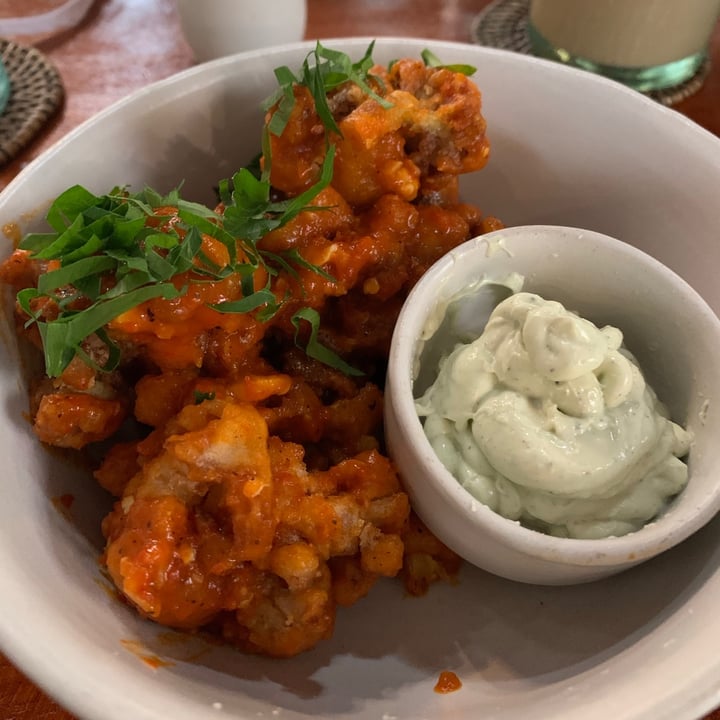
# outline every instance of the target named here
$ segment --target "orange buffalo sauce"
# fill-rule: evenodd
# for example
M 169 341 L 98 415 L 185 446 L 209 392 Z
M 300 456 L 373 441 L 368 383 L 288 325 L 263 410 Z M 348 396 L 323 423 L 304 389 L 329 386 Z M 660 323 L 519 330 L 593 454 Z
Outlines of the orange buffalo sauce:
M 462 683 L 456 674 L 451 671 L 442 671 L 434 688 L 435 693 L 445 694 L 457 691 L 462 687 Z
M 461 561 L 414 518 L 394 465 L 383 453 L 383 381 L 395 320 L 411 287 L 436 260 L 471 237 L 499 228 L 501 222 L 460 201 L 459 174 L 481 169 L 489 156 L 479 90 L 467 76 L 409 59 L 373 71 L 378 92 L 390 95 L 387 107 L 351 84 L 336 88 L 329 99 L 341 133 L 327 132 L 307 88 L 295 88 L 295 105 L 280 137 L 270 132 L 272 201 L 293 200 L 318 181 L 330 142 L 336 149 L 332 183 L 288 222 L 260 237 L 251 254 L 266 258 L 229 271 L 230 252 L 205 223 L 200 223 L 202 260 L 168 279 L 177 290 L 130 307 L 83 340 L 81 350 L 58 377 L 40 377 L 30 399 L 35 432 L 52 447 L 80 449 L 100 441 L 112 440 L 94 477 L 117 501 L 101 527 L 107 541 L 102 561 L 124 601 L 145 617 L 175 630 L 205 631 L 248 652 L 288 658 L 332 636 L 337 608 L 361 600 L 379 578 L 402 575 L 409 594 L 422 595 L 435 580 L 453 580 Z M 93 296 L 71 286 L 16 306 L 17 329 L 39 348 L 42 338 L 33 319 L 51 323 L 65 307 L 82 313 Z M 19 291 L 40 286 L 40 276 L 59 268 L 59 261 L 33 257 L 27 250 L 17 250 L 0 265 L 0 281 Z M 174 206 L 156 207 L 145 223 L 164 232 L 174 226 L 180 236 L 190 224 Z M 309 341 L 334 352 L 361 374 L 348 374 L 317 359 Z M 269 291 L 275 302 L 241 313 L 249 289 Z M 167 661 L 128 640 L 123 645 L 155 669 Z M 456 675 L 442 673 L 435 691 L 445 693 L 461 687 Z M 121 278 L 109 272 L 96 279 L 103 293 L 116 286 Z M 223 225 L 234 216 L 221 206 L 210 221 Z M 236 238 L 238 255 L 253 244 L 249 238 Z M 114 350 L 120 350 L 120 363 L 109 362 Z

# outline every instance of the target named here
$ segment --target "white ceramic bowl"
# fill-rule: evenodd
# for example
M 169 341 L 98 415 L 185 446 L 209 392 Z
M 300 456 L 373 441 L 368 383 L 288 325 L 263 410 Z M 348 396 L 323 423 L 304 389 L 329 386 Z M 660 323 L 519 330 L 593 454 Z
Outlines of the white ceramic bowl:
M 465 566 L 458 586 L 438 585 L 422 600 L 405 599 L 397 582 L 382 583 L 362 602 L 339 614 L 335 637 L 311 652 L 282 663 L 192 641 L 170 642 L 159 627 L 143 621 L 109 595 L 96 561 L 101 544 L 99 523 L 109 501 L 75 465 L 40 450 L 23 416 L 27 406 L 10 327 L 1 333 L 8 351 L 0 353 L 0 453 L 3 459 L 3 501 L 0 505 L 0 647 L 29 675 L 83 720 L 217 720 L 222 717 L 432 720 L 436 718 L 518 720 L 530 717 L 557 720 L 692 720 L 720 704 L 720 623 L 716 622 L 720 586 L 720 522 L 714 521 L 681 545 L 629 572 L 592 584 L 558 588 L 520 585 Z M 619 237 L 661 260 L 692 284 L 716 312 L 720 309 L 720 245 L 717 241 L 717 189 L 720 185 L 720 141 L 676 113 L 603 78 L 520 55 L 468 45 L 408 39 L 380 39 L 374 56 L 380 62 L 430 49 L 444 61 L 472 63 L 483 94 L 492 147 L 489 166 L 463 184 L 463 195 L 511 225 L 543 223 L 585 227 Z M 76 181 L 103 192 L 118 182 L 169 189 L 184 179 L 187 195 L 208 203 L 213 197 L 212 186 L 255 155 L 262 117 L 257 104 L 272 90 L 276 65 L 298 66 L 312 44 L 300 44 L 213 61 L 140 91 L 73 132 L 29 167 L 0 195 L 0 225 L 16 220 L 23 230 L 40 226 L 39 216 L 58 193 Z M 432 691 L 441 670 L 454 670 L 463 682 L 462 690 L 445 696 Z M 69 523 L 50 500 L 66 493 L 76 496 Z M 153 669 L 136 656 L 140 645 L 173 665 Z M 361 57 L 368 38 L 326 42 Z
M 424 275 L 407 298 L 395 328 L 389 360 L 385 400 L 385 429 L 389 452 L 398 467 L 415 510 L 437 536 L 472 564 L 506 578 L 529 583 L 562 585 L 595 580 L 634 566 L 677 544 L 711 520 L 720 508 L 720 448 L 720 415 L 706 416 L 707 408 L 720 402 L 720 380 L 715 365 L 720 354 L 720 321 L 700 295 L 680 277 L 646 253 L 600 233 L 558 226 L 512 227 L 470 240 L 444 256 Z M 453 316 L 463 318 L 463 331 L 478 336 L 495 304 L 502 298 L 487 285 L 468 295 L 462 293 L 481 277 L 500 281 L 516 272 L 525 279 L 522 289 L 559 302 L 600 326 L 609 325 L 622 329 L 627 347 L 635 354 L 646 378 L 670 411 L 673 419 L 691 432 L 694 439 L 688 459 L 690 482 L 662 516 L 636 532 L 624 536 L 590 540 L 558 538 L 530 530 L 500 516 L 472 496 L 440 462 L 424 433 L 413 402 L 437 376 L 439 357 L 449 353 L 462 336 L 448 322 L 437 327 L 438 317 L 455 297 Z

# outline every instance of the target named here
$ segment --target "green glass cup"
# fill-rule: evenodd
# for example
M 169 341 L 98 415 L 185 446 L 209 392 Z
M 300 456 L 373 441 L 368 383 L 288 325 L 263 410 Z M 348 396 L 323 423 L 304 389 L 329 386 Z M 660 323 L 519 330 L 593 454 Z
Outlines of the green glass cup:
M 4 66 L 0 59 L 0 115 L 4 111 L 10 96 L 11 90 L 11 83 Z
M 677 86 L 695 76 L 706 61 L 709 40 L 720 13 L 720 0 L 530 0 L 528 31 L 533 53 L 537 56 L 551 59 L 603 75 L 643 92 L 655 91 Z

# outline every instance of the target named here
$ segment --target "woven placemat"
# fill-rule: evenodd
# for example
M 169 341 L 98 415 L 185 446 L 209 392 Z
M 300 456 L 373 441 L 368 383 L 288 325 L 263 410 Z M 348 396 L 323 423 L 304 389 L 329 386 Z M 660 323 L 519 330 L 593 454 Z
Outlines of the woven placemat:
M 10 82 L 10 95 L 6 106 L 0 117 L 0 166 L 7 163 L 26 147 L 63 104 L 64 92 L 63 84 L 58 71 L 41 52 L 34 48 L 20 45 L 6 39 L 0 39 L 0 57 Z
M 475 16 L 471 29 L 471 35 L 474 42 L 481 45 L 510 50 L 526 54 L 533 54 L 527 29 L 530 0 L 495 0 Z M 643 94 L 667 106 L 671 106 L 680 102 L 698 91 L 705 81 L 710 70 L 710 60 L 708 57 L 692 78 L 676 86 Z

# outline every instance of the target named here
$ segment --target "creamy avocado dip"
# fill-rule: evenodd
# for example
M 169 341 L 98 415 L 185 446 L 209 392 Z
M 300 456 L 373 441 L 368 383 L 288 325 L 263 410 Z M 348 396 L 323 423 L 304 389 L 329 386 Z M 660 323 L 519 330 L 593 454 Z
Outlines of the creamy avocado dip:
M 691 435 L 668 418 L 667 410 L 646 383 L 634 357 L 624 348 L 622 331 L 611 326 L 599 328 L 558 303 L 527 292 L 517 292 L 496 306 L 482 334 L 474 341 L 456 346 L 440 363 L 438 377 L 415 404 L 428 439 L 443 464 L 472 495 L 503 516 L 552 535 L 580 538 L 618 536 L 637 530 L 658 515 L 687 484 L 688 467 L 681 459 L 689 450 Z

